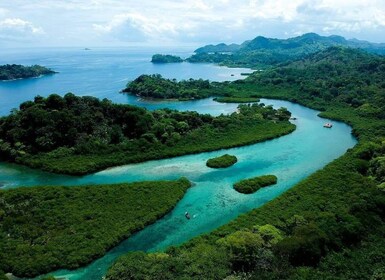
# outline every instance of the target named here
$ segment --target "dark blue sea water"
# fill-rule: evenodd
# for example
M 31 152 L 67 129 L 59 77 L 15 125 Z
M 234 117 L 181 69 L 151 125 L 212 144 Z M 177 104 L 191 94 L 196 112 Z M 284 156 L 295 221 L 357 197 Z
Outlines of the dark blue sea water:
M 90 95 L 100 98 L 107 98 L 115 102 L 136 104 L 150 108 L 158 108 L 166 105 L 141 102 L 138 98 L 119 93 L 127 83 L 142 74 L 160 74 L 165 77 L 179 79 L 200 78 L 215 81 L 234 80 L 242 78 L 241 73 L 251 71 L 247 69 L 221 67 L 210 64 L 193 64 L 187 63 L 165 64 L 154 64 L 150 62 L 153 53 L 172 53 L 187 58 L 192 52 L 188 49 L 180 51 L 171 49 L 121 48 L 106 49 L 100 48 L 87 51 L 78 48 L 48 49 L 4 50 L 0 58 L 0 65 L 4 64 L 41 65 L 48 67 L 55 71 L 59 72 L 58 74 L 24 80 L 0 82 L 0 115 L 8 114 L 12 108 L 17 108 L 21 102 L 32 99 L 37 95 L 46 96 L 52 93 L 63 95 L 68 92 L 72 92 L 78 95 Z M 203 102 L 186 103 L 186 108 L 191 109 L 208 106 Z M 222 105 L 213 113 L 217 114 L 226 112 L 225 107 L 235 107 L 227 105 Z M 166 106 L 176 108 L 173 103 Z M 203 109 L 200 111 L 209 112 Z

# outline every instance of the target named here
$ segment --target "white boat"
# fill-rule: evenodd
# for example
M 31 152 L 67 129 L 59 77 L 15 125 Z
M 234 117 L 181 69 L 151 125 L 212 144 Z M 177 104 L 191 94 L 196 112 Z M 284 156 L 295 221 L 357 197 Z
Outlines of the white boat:
M 323 127 L 328 128 L 332 128 L 333 125 L 330 123 L 325 123 Z

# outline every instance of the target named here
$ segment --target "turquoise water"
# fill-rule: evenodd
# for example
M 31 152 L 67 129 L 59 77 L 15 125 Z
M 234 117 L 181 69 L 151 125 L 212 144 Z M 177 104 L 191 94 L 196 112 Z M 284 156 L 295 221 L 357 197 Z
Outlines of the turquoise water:
M 267 104 L 272 104 L 276 107 L 286 107 L 298 118 L 295 122 L 297 129 L 291 134 L 269 141 L 248 146 L 173 158 L 117 167 L 79 178 L 54 175 L 4 164 L 0 170 L 0 181 L 12 180 L 13 184 L 7 187 L 15 187 L 20 185 L 57 184 L 71 185 L 138 181 L 145 180 L 174 179 L 184 176 L 193 182 L 194 186 L 190 189 L 172 212 L 157 222 L 131 237 L 88 266 L 74 271 L 61 270 L 53 274 L 73 280 L 78 279 L 101 279 L 108 268 L 116 258 L 130 251 L 140 250 L 151 251 L 162 250 L 169 246 L 182 243 L 202 233 L 210 231 L 226 223 L 243 213 L 260 206 L 278 196 L 293 185 L 341 155 L 349 148 L 355 145 L 356 141 L 351 134 L 351 128 L 343 123 L 333 122 L 334 126 L 330 129 L 322 128 L 326 120 L 316 116 L 318 112 L 290 102 L 273 100 L 261 100 Z M 241 179 L 264 174 L 275 174 L 278 178 L 278 185 L 262 189 L 251 195 L 238 194 L 232 187 L 233 183 Z M 229 168 L 221 170 L 210 169 L 204 165 L 207 159 L 225 153 L 232 154 L 238 156 L 238 163 Z M 184 218 L 184 214 L 187 210 L 192 217 L 191 221 Z
M 193 182 L 194 186 L 189 190 L 173 211 L 157 222 L 129 238 L 102 257 L 84 268 L 73 271 L 61 270 L 53 274 L 70 279 L 100 279 L 117 257 L 130 251 L 139 250 L 151 251 L 162 250 L 172 245 L 178 245 L 202 233 L 210 231 L 228 222 L 232 219 L 275 198 L 301 180 L 341 155 L 349 148 L 355 145 L 356 141 L 351 134 L 351 128 L 343 123 L 333 122 L 333 129 L 326 129 L 322 127 L 326 120 L 317 117 L 318 112 L 290 102 L 273 100 L 261 100 L 267 104 L 288 108 L 296 119 L 297 130 L 292 133 L 274 140 L 243 147 L 198 154 L 117 167 L 83 177 L 75 177 L 50 174 L 7 163 L 0 163 L 0 187 L 7 188 L 38 185 L 73 185 L 124 182 L 147 180 L 174 179 L 184 176 Z M 236 104 L 219 104 L 210 99 L 187 102 L 147 102 L 118 93 L 128 80 L 142 73 L 160 73 L 171 78 L 209 78 L 213 80 L 223 80 L 235 78 L 245 69 L 230 69 L 207 65 L 193 65 L 186 63 L 175 65 L 152 65 L 148 61 L 154 51 L 142 52 L 135 55 L 126 50 L 100 50 L 88 52 L 64 49 L 56 50 L 38 51 L 23 55 L 11 52 L 1 58 L 0 63 L 44 64 L 61 72 L 57 75 L 35 79 L 0 83 L 0 114 L 5 114 L 19 103 L 32 97 L 37 93 L 44 95 L 54 92 L 62 94 L 72 91 L 102 98 L 106 97 L 116 102 L 134 104 L 151 109 L 166 107 L 182 110 L 194 110 L 215 115 L 233 112 L 236 108 Z M 278 178 L 278 185 L 262 189 L 251 195 L 245 195 L 235 192 L 232 187 L 233 183 L 242 179 L 264 174 L 275 174 Z M 235 154 L 238 158 L 238 163 L 227 169 L 217 170 L 206 167 L 205 163 L 207 159 L 224 153 Z M 192 217 L 191 221 L 184 218 L 184 214 L 187 210 Z M 18 60 L 8 62 L 13 57 Z

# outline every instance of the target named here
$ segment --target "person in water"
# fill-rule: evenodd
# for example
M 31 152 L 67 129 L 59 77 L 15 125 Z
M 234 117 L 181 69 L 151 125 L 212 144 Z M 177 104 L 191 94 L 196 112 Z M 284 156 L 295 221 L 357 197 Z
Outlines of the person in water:
M 185 216 L 188 220 L 189 219 L 191 218 L 189 213 L 187 212 L 185 212 Z

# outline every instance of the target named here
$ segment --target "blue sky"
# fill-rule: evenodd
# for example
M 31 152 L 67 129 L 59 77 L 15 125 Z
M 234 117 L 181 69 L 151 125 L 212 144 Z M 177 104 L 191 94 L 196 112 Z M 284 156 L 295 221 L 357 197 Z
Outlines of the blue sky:
M 385 0 L 379 0 L 236 0 L 182 0 L 178 1 L 164 0 L 88 0 L 0 0 L 0 47 L 70 46 L 119 46 L 142 45 L 181 45 L 196 46 L 208 43 L 231 42 L 240 42 L 260 35 L 277 38 L 289 38 L 309 32 L 314 32 L 324 35 L 334 34 L 377 42 L 385 42 Z

